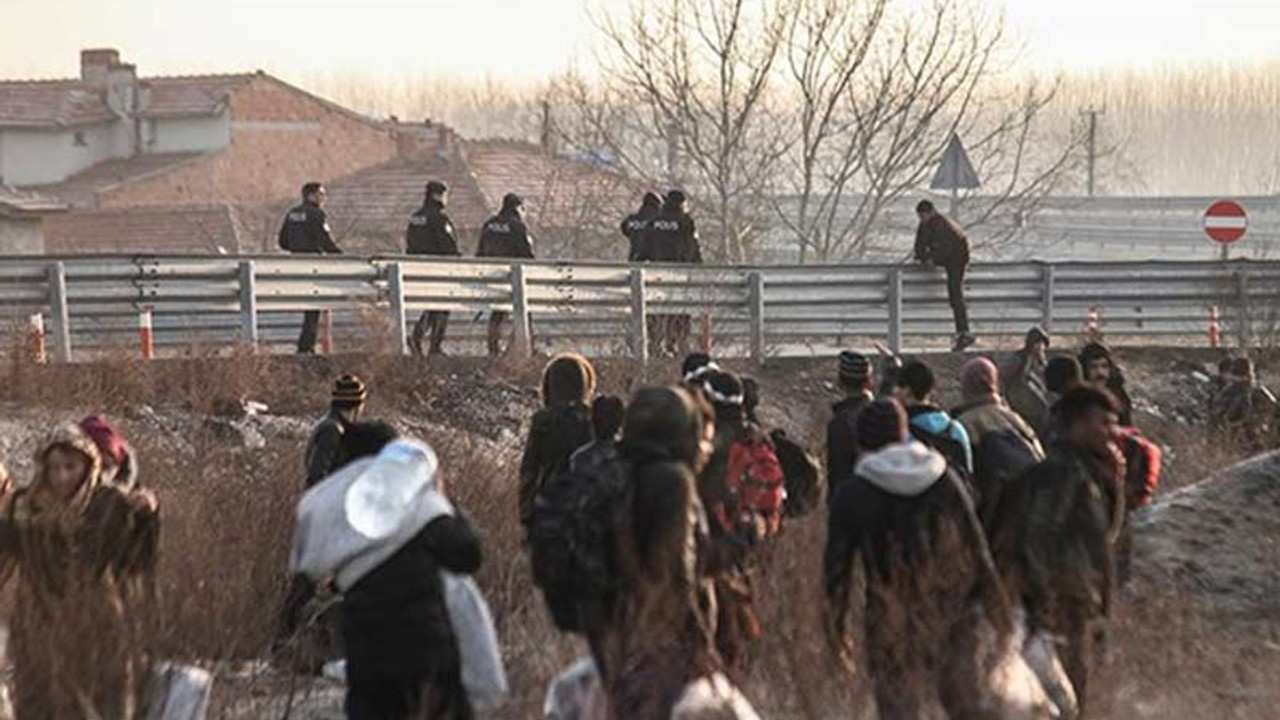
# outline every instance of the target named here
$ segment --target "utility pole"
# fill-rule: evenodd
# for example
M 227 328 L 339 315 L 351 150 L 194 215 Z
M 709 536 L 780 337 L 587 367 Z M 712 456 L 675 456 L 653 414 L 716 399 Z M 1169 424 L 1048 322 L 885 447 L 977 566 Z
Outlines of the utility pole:
M 1087 135 L 1087 197 L 1095 197 L 1096 193 L 1097 136 L 1098 122 L 1098 117 L 1105 114 L 1105 109 L 1099 109 L 1091 106 L 1086 110 L 1081 111 L 1080 115 L 1088 118 Z

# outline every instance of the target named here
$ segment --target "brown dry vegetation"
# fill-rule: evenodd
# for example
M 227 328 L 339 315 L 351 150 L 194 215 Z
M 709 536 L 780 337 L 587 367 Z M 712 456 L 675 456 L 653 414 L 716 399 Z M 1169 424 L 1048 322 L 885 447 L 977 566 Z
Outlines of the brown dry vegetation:
M 17 477 L 26 477 L 36 430 L 96 408 L 116 416 L 143 458 L 144 481 L 158 490 L 163 506 L 161 646 L 165 655 L 214 663 L 223 671 L 218 716 L 276 718 L 284 712 L 283 678 L 253 670 L 234 676 L 235 663 L 264 656 L 283 591 L 293 506 L 300 492 L 300 455 L 310 418 L 323 410 L 329 378 L 338 370 L 362 373 L 374 389 L 369 415 L 387 418 L 438 448 L 455 497 L 484 531 L 487 558 L 479 578 L 493 607 L 516 695 L 499 718 L 539 718 L 545 682 L 584 650 L 580 643 L 556 635 L 531 584 L 515 518 L 515 472 L 523 423 L 536 405 L 537 363 L 487 365 L 461 360 L 426 363 L 377 355 L 306 360 L 248 355 L 231 358 L 140 363 L 122 359 L 71 367 L 0 364 L 0 423 L 7 423 L 1 449 Z M 1280 659 L 1274 616 L 1224 622 L 1156 582 L 1143 582 L 1127 590 L 1109 646 L 1098 718 L 1273 718 Z M 820 622 L 820 567 L 825 521 L 817 516 L 790 524 L 781 540 L 761 556 L 756 579 L 766 633 L 741 683 L 769 718 L 860 718 L 869 702 L 865 677 L 843 675 L 826 648 Z M 752 372 L 763 381 L 765 419 L 816 445 L 831 398 L 828 363 L 780 362 Z M 1193 427 L 1148 415 L 1143 420 L 1157 439 L 1176 450 L 1168 484 L 1186 485 L 1226 461 L 1204 452 Z M 1150 399 L 1145 391 L 1182 361 L 1209 359 L 1184 352 L 1148 352 L 1130 359 L 1136 396 L 1171 416 L 1182 392 L 1175 386 Z M 637 386 L 673 377 L 675 369 L 656 362 L 647 369 L 618 361 L 599 363 L 602 390 L 626 395 Z M 246 432 L 239 416 L 242 398 L 268 404 L 271 416 Z M 938 357 L 939 377 L 954 379 L 959 359 Z M 249 448 L 246 436 L 260 434 L 263 447 Z M 954 383 L 945 381 L 943 401 L 953 400 Z M 321 704 L 337 701 L 332 687 Z

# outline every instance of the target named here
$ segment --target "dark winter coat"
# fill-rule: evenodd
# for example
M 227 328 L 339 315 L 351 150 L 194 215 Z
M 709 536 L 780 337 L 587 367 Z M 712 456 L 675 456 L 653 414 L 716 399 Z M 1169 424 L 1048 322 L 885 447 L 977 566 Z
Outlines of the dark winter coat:
M 633 262 L 640 261 L 644 235 L 650 223 L 658 214 L 658 208 L 644 208 L 623 220 L 620 228 L 622 233 L 629 240 L 628 255 L 628 261 Z
M 1044 377 L 1045 364 L 1037 355 L 1024 351 L 1018 351 L 1000 372 L 1001 384 L 1001 392 L 1011 408 L 1027 421 L 1039 436 L 1043 436 L 1048 428 L 1050 401 Z
M 534 259 L 534 255 L 532 242 L 526 224 L 516 211 L 503 211 L 489 219 L 483 224 L 476 257 L 489 258 Z
M 944 268 L 962 268 L 970 263 L 970 248 L 968 239 L 963 230 L 950 219 L 940 213 L 936 213 L 919 224 L 914 249 L 914 256 L 917 261 L 932 263 Z
M 840 484 L 852 476 L 854 467 L 859 454 L 856 425 L 858 414 L 865 405 L 874 399 L 869 392 L 859 395 L 848 397 L 833 405 L 833 416 L 827 425 L 826 442 L 827 453 L 828 505 L 833 499 Z
M 1068 613 L 1103 616 L 1109 609 L 1114 574 L 1112 546 L 1125 522 L 1123 480 L 1112 467 L 1065 440 L 1051 445 L 1047 459 L 1025 476 L 1025 507 L 1011 508 L 1002 522 L 1025 523 L 1022 540 L 1009 543 L 1019 550 L 1018 577 L 1033 626 L 1053 630 L 1060 627 Z
M 342 632 L 349 664 L 387 676 L 404 678 L 440 676 L 459 664 L 457 646 L 446 608 L 440 571 L 444 570 L 458 574 L 474 574 L 482 564 L 482 553 L 479 538 L 468 520 L 462 515 L 438 517 L 388 560 L 365 576 L 344 594 L 342 609 Z
M 406 233 L 406 250 L 408 254 L 416 254 L 438 256 L 460 256 L 460 250 L 454 234 L 454 228 L 444 209 L 444 205 L 437 200 L 430 199 L 420 209 L 411 216 Z
M 974 608 L 984 608 L 989 620 L 1001 629 L 1008 624 L 1008 612 L 981 527 L 963 481 L 939 453 L 915 441 L 891 445 L 860 456 L 853 477 L 839 488 L 830 510 L 824 562 L 824 582 L 833 630 L 847 647 L 847 624 L 853 586 L 853 565 L 860 557 L 865 575 L 865 651 L 872 676 L 880 682 L 904 681 L 898 692 L 942 667 L 955 639 L 975 622 Z
M 337 411 L 331 410 L 313 429 L 304 456 L 304 467 L 307 490 L 334 472 L 343 463 L 343 437 L 346 430 L 346 422 Z
M 520 468 L 519 509 L 521 524 L 527 528 L 532 519 L 535 498 L 538 490 L 549 477 L 568 468 L 570 459 L 577 450 L 592 442 L 593 436 L 589 406 L 580 403 L 540 409 L 533 417 Z
M 1215 395 L 1211 402 L 1209 424 L 1216 437 L 1232 443 L 1239 443 L 1256 453 L 1270 448 L 1274 442 L 1273 429 L 1277 414 L 1277 400 L 1270 390 L 1248 381 L 1237 381 L 1228 385 Z
M 665 208 L 651 220 L 641 236 L 640 248 L 636 259 L 640 261 L 666 263 L 700 264 L 703 262 L 698 233 L 694 220 L 689 214 L 671 209 Z
M 293 253 L 306 254 L 340 254 L 341 250 L 333 240 L 325 211 L 314 203 L 306 202 L 293 208 L 287 213 L 279 233 L 279 244 L 281 248 Z

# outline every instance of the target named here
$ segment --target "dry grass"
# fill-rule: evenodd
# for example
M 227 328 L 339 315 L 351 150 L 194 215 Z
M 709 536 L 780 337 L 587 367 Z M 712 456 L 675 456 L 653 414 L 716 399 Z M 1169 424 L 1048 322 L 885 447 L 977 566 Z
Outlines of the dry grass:
M 144 481 L 159 490 L 163 505 L 161 646 L 166 655 L 210 661 L 233 661 L 264 657 L 281 601 L 292 513 L 300 491 L 301 436 L 268 436 L 266 447 L 251 451 L 220 419 L 244 397 L 268 403 L 273 412 L 306 418 L 324 406 L 328 381 L 337 370 L 363 373 L 376 389 L 371 415 L 390 417 L 420 433 L 439 450 L 450 491 L 485 534 L 486 564 L 479 577 L 495 613 L 514 689 L 514 700 L 501 718 L 538 718 L 545 682 L 584 650 L 582 644 L 556 634 L 531 583 L 515 517 L 519 422 L 534 407 L 540 362 L 504 363 L 482 368 L 473 362 L 448 360 L 431 364 L 386 356 L 358 356 L 302 361 L 292 358 L 238 356 L 145 364 L 121 359 L 71 367 L 3 363 L 0 399 L 56 416 L 102 407 L 121 417 L 143 459 Z M 1150 588 L 1126 598 L 1111 636 L 1109 664 L 1100 688 L 1099 717 L 1181 720 L 1215 715 L 1228 718 L 1273 718 L 1280 665 L 1274 618 L 1248 628 L 1208 624 L 1178 597 L 1152 597 Z M 846 677 L 827 649 L 820 619 L 824 520 L 820 515 L 790 524 L 775 546 L 761 555 L 755 576 L 765 634 L 740 681 L 770 718 L 858 718 L 870 701 L 865 676 Z M 825 368 L 782 363 L 759 373 L 765 392 L 763 416 L 812 442 L 825 418 Z M 234 694 L 221 705 L 221 717 L 276 718 L 283 708 L 279 678 L 257 676 L 228 684 Z M 602 391 L 625 394 L 639 385 L 671 376 L 671 368 L 608 361 L 599 365 Z M 177 411 L 191 420 L 174 428 L 150 424 L 136 410 L 143 404 Z M 1218 461 L 1187 445 L 1178 455 L 1196 474 Z

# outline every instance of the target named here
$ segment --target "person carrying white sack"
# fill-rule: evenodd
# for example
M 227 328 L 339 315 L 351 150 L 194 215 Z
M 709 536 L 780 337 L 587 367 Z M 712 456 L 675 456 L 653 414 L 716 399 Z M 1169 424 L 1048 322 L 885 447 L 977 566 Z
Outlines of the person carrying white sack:
M 343 596 L 341 628 L 347 655 L 347 695 L 345 705 L 348 720 L 470 720 L 473 701 L 493 698 L 476 698 L 476 654 L 479 647 L 484 684 L 504 695 L 505 684 L 489 612 L 473 581 L 452 574 L 469 575 L 479 570 L 482 560 L 480 539 L 468 519 L 447 500 L 445 486 L 437 479 L 437 457 L 427 445 L 409 439 L 384 444 L 370 443 L 362 457 L 309 491 L 300 504 L 292 560 L 294 572 L 319 580 L 330 576 Z M 459 612 L 459 596 L 467 607 Z

